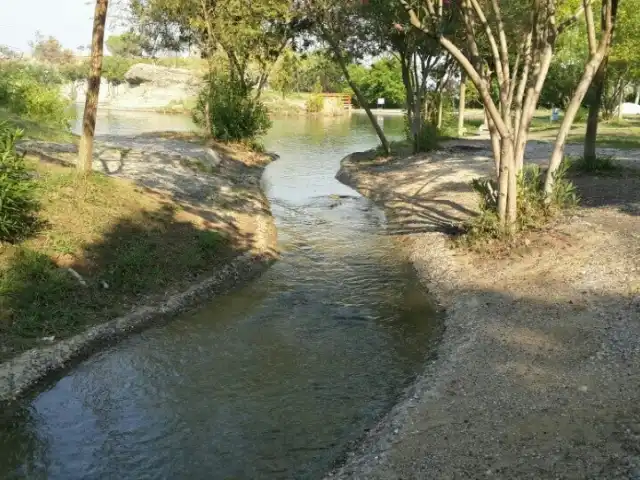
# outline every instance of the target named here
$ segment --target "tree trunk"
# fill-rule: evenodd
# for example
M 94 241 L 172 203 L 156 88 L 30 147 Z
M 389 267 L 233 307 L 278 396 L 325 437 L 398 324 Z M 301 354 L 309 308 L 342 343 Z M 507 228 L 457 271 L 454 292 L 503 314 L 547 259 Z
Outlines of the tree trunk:
M 640 102 L 640 89 L 638 85 L 635 85 L 634 90 L 635 88 L 635 96 L 634 103 L 637 104 Z
M 546 175 L 544 189 L 547 201 L 549 201 L 553 188 L 556 173 L 562 162 L 567 137 L 579 108 L 598 70 L 608 55 L 615 26 L 619 0 L 602 1 L 602 32 L 598 46 L 585 67 L 585 71 L 569 105 L 557 136 L 553 152 L 549 162 L 549 167 Z
M 443 118 L 443 97 L 442 93 L 438 93 L 438 104 L 437 123 L 437 127 L 439 130 L 442 126 Z
M 381 143 L 385 153 L 388 155 L 391 154 L 390 145 L 382 129 L 378 123 L 370 108 L 360 90 L 353 81 L 349 73 L 346 65 L 340 51 L 336 48 L 332 42 L 329 44 L 331 44 L 339 64 L 347 82 L 354 93 L 359 103 L 366 113 Z
M 412 144 L 413 153 L 418 153 L 419 149 L 418 139 L 420 115 L 418 110 L 417 120 L 416 122 L 415 105 L 419 104 L 420 100 L 414 92 L 411 80 L 410 68 L 407 62 L 410 61 L 405 54 L 401 54 L 401 69 L 406 101 L 407 121 Z
M 593 90 L 593 99 L 589 106 L 589 112 L 587 122 L 583 155 L 585 163 L 590 164 L 594 164 L 597 158 L 596 147 L 597 134 L 599 123 L 599 117 L 602 101 L 602 97 L 604 92 L 607 64 L 607 57 L 601 63 L 595 75 L 591 86 Z
M 104 36 L 105 25 L 108 5 L 108 0 L 96 0 L 93 28 L 91 52 L 91 68 L 88 82 L 82 127 L 82 134 L 79 146 L 79 156 L 77 166 L 78 171 L 86 175 L 90 174 L 92 167 L 92 158 L 94 137 L 100 85 L 102 67 Z
M 625 95 L 624 96 L 624 92 L 625 88 L 622 85 L 620 91 L 619 95 L 618 108 L 618 112 L 617 116 L 619 122 L 623 121 L 623 107 Z
M 577 113 L 592 81 L 609 47 L 611 32 L 604 33 L 608 38 L 603 39 L 600 44 L 596 53 L 587 64 L 581 80 L 576 89 L 572 99 L 568 106 L 557 136 L 547 172 L 545 182 L 545 194 L 549 197 L 552 191 L 556 173 L 562 161 L 567 137 Z
M 464 123 L 466 103 L 466 76 L 463 71 L 461 75 L 459 106 L 458 113 L 458 136 L 463 138 L 464 134 Z

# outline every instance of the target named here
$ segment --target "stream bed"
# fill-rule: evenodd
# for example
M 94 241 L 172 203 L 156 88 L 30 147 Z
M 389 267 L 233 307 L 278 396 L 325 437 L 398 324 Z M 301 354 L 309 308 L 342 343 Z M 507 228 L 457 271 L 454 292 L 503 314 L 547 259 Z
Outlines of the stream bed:
M 351 152 L 371 148 L 377 141 L 364 115 L 341 119 L 295 118 L 276 120 L 264 144 L 281 157 L 266 169 L 262 182 L 277 223 L 282 259 L 258 280 L 174 321 L 130 337 L 84 361 L 8 411 L 0 413 L 0 478 L 99 479 L 321 479 L 392 405 L 422 369 L 442 326 L 407 260 L 386 233 L 384 213 L 367 200 L 334 179 L 341 158 Z M 166 116 L 110 114 L 99 118 L 97 134 L 130 134 L 151 130 L 186 130 L 192 127 L 186 117 L 170 122 Z M 384 127 L 391 137 L 402 133 L 402 117 L 385 117 Z

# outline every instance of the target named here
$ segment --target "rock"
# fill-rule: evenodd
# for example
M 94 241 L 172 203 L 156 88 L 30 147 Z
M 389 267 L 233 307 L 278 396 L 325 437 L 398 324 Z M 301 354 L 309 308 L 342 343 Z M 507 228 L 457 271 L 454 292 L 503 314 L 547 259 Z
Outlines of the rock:
M 139 85 L 145 83 L 153 83 L 158 86 L 166 86 L 180 84 L 194 85 L 199 83 L 197 76 L 193 74 L 190 70 L 166 67 L 148 64 L 139 63 L 132 66 L 125 74 L 125 80 L 132 85 Z

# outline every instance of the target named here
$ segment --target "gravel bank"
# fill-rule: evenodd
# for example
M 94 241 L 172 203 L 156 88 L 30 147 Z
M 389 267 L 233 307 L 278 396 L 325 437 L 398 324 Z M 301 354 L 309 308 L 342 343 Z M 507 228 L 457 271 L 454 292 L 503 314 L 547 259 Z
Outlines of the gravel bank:
M 458 479 L 469 478 L 596 479 L 640 479 L 640 199 L 640 179 L 636 174 L 617 178 L 575 178 L 584 204 L 574 215 L 548 232 L 533 237 L 530 246 L 510 258 L 490 259 L 451 249 L 446 232 L 456 223 L 473 214 L 475 202 L 468 181 L 491 170 L 487 142 L 452 143 L 435 155 L 371 162 L 364 153 L 344 158 L 338 179 L 384 205 L 391 232 L 402 237 L 420 277 L 447 311 L 446 331 L 437 356 L 406 396 L 372 432 L 344 466 L 328 477 L 343 479 Z M 548 158 L 548 146 L 534 142 L 528 147 L 528 160 Z M 631 162 L 638 152 L 626 152 L 623 156 Z
M 127 178 L 143 186 L 168 192 L 186 208 L 192 208 L 206 219 L 208 211 L 216 217 L 224 217 L 244 243 L 243 251 L 235 258 L 211 272 L 211 276 L 200 281 L 184 291 L 166 296 L 162 301 L 140 306 L 129 314 L 92 327 L 80 334 L 40 348 L 34 348 L 0 365 L 0 403 L 15 399 L 47 376 L 68 367 L 74 362 L 130 333 L 168 319 L 187 309 L 192 308 L 252 279 L 264 271 L 277 257 L 277 242 L 275 225 L 271 216 L 269 203 L 260 188 L 260 179 L 265 163 L 240 161 L 223 151 L 203 148 L 192 143 L 147 135 L 142 137 L 104 139 L 96 145 L 94 169 L 110 175 Z M 22 143 L 22 150 L 50 161 L 66 163 L 74 161 L 77 151 L 76 146 L 41 142 Z

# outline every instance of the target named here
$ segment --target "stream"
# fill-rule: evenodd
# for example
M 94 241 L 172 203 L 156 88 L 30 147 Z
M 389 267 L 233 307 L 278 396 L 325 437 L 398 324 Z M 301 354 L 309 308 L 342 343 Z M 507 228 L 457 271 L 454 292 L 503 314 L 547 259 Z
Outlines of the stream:
M 263 143 L 281 158 L 267 167 L 262 180 L 277 224 L 282 259 L 256 281 L 170 323 L 134 335 L 84 361 L 47 384 L 7 412 L 0 413 L 0 478 L 106 479 L 318 479 L 330 471 L 392 405 L 422 369 L 442 326 L 408 262 L 385 231 L 384 213 L 367 200 L 334 179 L 341 158 L 351 152 L 371 148 L 377 141 L 365 116 L 354 115 L 349 118 L 278 118 Z M 111 113 L 99 117 L 97 134 L 132 134 L 155 130 L 188 130 L 192 127 L 188 118 L 153 114 Z M 383 126 L 391 137 L 402 135 L 402 117 L 385 117 Z

